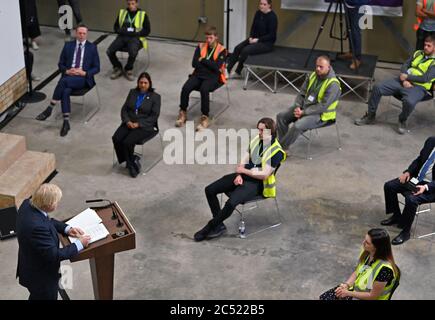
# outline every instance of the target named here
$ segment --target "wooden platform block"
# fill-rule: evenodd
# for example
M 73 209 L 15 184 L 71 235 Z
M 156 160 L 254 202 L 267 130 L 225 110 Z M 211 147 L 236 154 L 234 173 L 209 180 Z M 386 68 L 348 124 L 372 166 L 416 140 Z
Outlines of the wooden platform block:
M 0 208 L 10 207 L 16 205 L 18 209 L 22 202 L 32 194 L 50 175 L 56 169 L 55 154 L 27 151 L 0 176 Z
M 26 142 L 25 137 L 21 136 L 8 134 L 0 133 L 0 176 L 9 169 L 8 168 L 24 154 L 26 150 Z

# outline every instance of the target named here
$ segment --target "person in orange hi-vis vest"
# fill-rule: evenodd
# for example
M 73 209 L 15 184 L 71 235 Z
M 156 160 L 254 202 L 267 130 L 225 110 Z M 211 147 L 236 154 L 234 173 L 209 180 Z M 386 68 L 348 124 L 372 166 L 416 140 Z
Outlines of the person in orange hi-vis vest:
M 193 72 L 183 86 L 180 101 L 180 111 L 175 125 L 178 127 L 183 127 L 187 119 L 187 110 L 189 103 L 189 96 L 192 91 L 196 90 L 200 92 L 201 96 L 201 109 L 202 115 L 199 124 L 196 129 L 198 131 L 208 128 L 209 124 L 210 98 L 209 94 L 225 84 L 227 80 L 225 74 L 225 64 L 227 53 L 226 48 L 219 43 L 217 31 L 216 27 L 208 27 L 205 33 L 205 42 L 199 44 L 195 51 L 192 62 Z
M 416 50 L 424 50 L 424 44 L 426 37 L 435 33 L 435 0 L 416 0 L 416 10 L 417 22 L 414 26 L 414 30 L 416 31 L 416 39 L 417 37 L 416 46 Z

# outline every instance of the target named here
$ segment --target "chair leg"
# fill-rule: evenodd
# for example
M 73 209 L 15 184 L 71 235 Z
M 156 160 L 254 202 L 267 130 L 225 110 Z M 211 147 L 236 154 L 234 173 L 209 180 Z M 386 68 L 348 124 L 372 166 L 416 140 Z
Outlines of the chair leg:
M 307 147 L 307 156 L 306 154 L 307 160 L 311 160 L 313 159 L 311 155 L 311 150 L 312 134 L 312 130 L 309 130 L 308 144 Z
M 417 234 L 417 228 L 419 215 L 422 213 L 429 212 L 431 212 L 432 208 L 431 203 L 428 204 L 429 208 L 420 210 L 421 206 L 420 206 L 417 208 L 415 225 L 414 228 L 414 238 L 416 239 L 420 239 L 425 238 L 430 236 L 435 235 L 435 232 L 430 233 L 419 236 Z
M 115 168 L 117 164 L 117 162 L 115 148 L 113 148 L 112 163 L 112 167 Z
M 342 150 L 341 139 L 339 131 L 338 123 L 337 122 L 335 123 L 337 136 L 338 150 Z
M 149 172 L 159 163 L 163 160 L 164 147 L 163 142 L 163 138 L 160 133 L 158 134 L 159 138 L 161 147 L 161 155 L 148 167 L 144 170 L 142 174 L 145 175 Z M 144 151 L 144 145 L 142 145 L 142 165 L 143 163 L 143 155 L 145 154 Z
M 97 108 L 92 112 L 90 112 L 90 113 L 85 120 L 85 124 L 86 124 L 97 114 L 100 109 L 101 105 L 101 101 L 99 92 L 98 87 L 99 86 L 95 85 L 95 89 L 97 97 Z

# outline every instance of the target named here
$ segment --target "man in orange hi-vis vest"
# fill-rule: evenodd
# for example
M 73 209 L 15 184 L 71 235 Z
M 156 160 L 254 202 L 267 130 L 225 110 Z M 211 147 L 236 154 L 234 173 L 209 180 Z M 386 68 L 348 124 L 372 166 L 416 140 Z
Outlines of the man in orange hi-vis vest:
M 416 10 L 417 22 L 414 26 L 414 30 L 416 31 L 417 41 L 416 46 L 416 50 L 423 50 L 424 46 L 425 38 L 430 35 L 435 34 L 435 0 L 416 0 Z
M 178 127 L 183 127 L 187 119 L 187 110 L 189 103 L 189 96 L 191 92 L 195 90 L 200 91 L 201 97 L 201 109 L 202 115 L 199 124 L 196 129 L 198 131 L 209 127 L 209 113 L 210 99 L 209 94 L 217 89 L 221 86 L 226 83 L 225 68 L 225 63 L 227 52 L 224 46 L 219 43 L 216 27 L 209 27 L 205 33 L 205 42 L 199 44 L 195 51 L 192 63 L 194 70 L 185 84 L 182 89 L 180 103 L 180 111 L 175 125 Z

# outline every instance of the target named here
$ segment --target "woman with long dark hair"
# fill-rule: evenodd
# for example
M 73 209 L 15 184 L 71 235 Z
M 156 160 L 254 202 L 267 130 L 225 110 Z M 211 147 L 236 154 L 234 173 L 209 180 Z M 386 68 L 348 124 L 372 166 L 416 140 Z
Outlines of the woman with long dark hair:
M 158 133 L 158 118 L 160 113 L 161 101 L 160 95 L 156 93 L 152 85 L 152 81 L 150 75 L 145 72 L 139 76 L 136 88 L 130 91 L 121 111 L 121 115 L 122 123 L 115 133 L 112 138 L 119 164 L 125 163 L 131 177 L 136 177 L 139 173 L 141 169 L 140 161 L 139 157 L 134 155 L 134 151 L 135 145 L 153 137 Z
M 371 229 L 367 234 L 363 242 L 363 251 L 360 256 L 358 265 L 356 269 L 348 279 L 347 281 L 332 289 L 324 293 L 320 297 L 321 300 L 350 300 L 354 299 L 363 300 L 388 300 L 397 286 L 400 278 L 400 271 L 395 263 L 391 247 L 390 238 L 386 230 L 382 229 Z
M 249 55 L 255 55 L 269 52 L 273 50 L 273 46 L 276 41 L 278 22 L 277 16 L 272 8 L 272 0 L 259 0 L 259 8 L 255 15 L 251 29 L 249 38 L 244 41 L 237 46 L 236 47 L 228 60 L 227 72 L 228 71 L 229 76 L 234 66 L 237 62 L 239 63 L 235 72 L 240 76 L 244 66 L 244 63 Z

